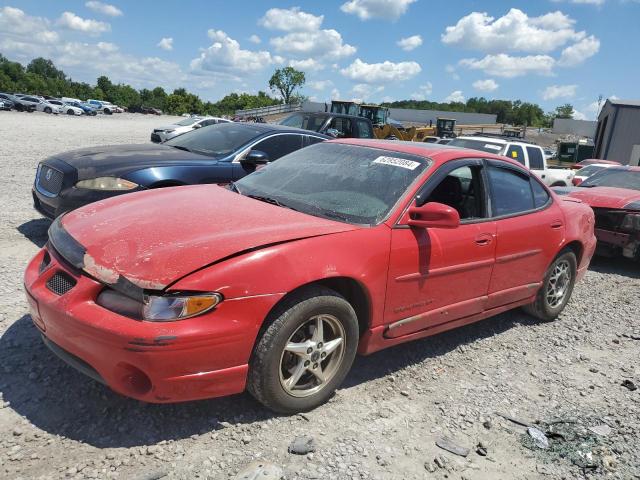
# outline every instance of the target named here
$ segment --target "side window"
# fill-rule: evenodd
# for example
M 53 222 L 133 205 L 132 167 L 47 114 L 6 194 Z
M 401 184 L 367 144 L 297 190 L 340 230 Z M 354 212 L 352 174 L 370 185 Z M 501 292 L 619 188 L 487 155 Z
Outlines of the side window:
M 548 193 L 541 183 L 532 176 L 530 179 L 531 185 L 533 192 L 534 202 L 535 208 L 539 208 L 547 204 L 550 198 Z
M 217 123 L 218 122 L 214 119 L 209 119 L 201 122 L 201 124 L 203 127 L 213 125 Z
M 517 145 L 509 145 L 506 154 L 507 157 L 513 160 L 515 160 L 525 166 L 524 152 L 521 146 Z
M 461 220 L 468 220 L 486 218 L 486 207 L 485 196 L 480 166 L 463 166 L 452 171 L 432 190 L 425 202 L 438 202 L 452 207 L 458 211 Z
M 500 216 L 514 214 L 528 211 L 534 209 L 534 200 L 531 186 L 529 176 L 523 173 L 520 173 L 508 168 L 503 168 L 490 166 L 488 171 L 491 193 L 493 216 Z
M 527 152 L 529 159 L 529 169 L 544 170 L 544 161 L 542 151 L 539 147 L 527 147 Z
M 253 149 L 265 152 L 269 156 L 269 161 L 273 161 L 287 154 L 302 148 L 302 135 L 290 134 L 284 134 L 282 135 L 276 135 L 268 138 L 256 144 Z
M 368 122 L 364 121 L 358 121 L 358 137 L 361 138 L 373 138 L 373 134 L 371 126 Z
M 328 128 L 335 129 L 339 132 L 338 138 L 343 138 L 352 137 L 352 131 L 351 120 L 347 118 L 336 117 L 332 119 L 328 127 Z

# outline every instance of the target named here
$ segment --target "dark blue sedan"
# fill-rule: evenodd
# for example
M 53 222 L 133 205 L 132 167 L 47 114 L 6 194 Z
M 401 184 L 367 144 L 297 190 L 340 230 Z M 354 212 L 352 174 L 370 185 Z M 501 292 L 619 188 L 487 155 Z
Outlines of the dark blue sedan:
M 33 188 L 34 207 L 43 215 L 52 219 L 62 214 L 87 204 L 117 195 L 153 188 L 205 183 L 226 184 L 239 179 L 252 172 L 258 167 L 301 148 L 331 138 L 325 135 L 305 130 L 277 125 L 246 123 L 228 123 L 204 127 L 181 135 L 161 144 L 122 145 L 86 148 L 52 156 L 41 162 L 38 167 Z

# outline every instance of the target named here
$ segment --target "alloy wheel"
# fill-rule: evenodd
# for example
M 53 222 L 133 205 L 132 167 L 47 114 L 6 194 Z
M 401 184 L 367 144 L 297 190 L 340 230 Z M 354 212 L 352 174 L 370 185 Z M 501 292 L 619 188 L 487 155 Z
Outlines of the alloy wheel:
M 547 283 L 545 299 L 549 307 L 556 308 L 564 301 L 571 283 L 571 266 L 568 261 L 564 260 L 556 263 Z
M 342 323 L 334 315 L 323 314 L 312 317 L 299 327 L 290 337 L 285 346 L 280 359 L 279 373 L 281 386 L 290 395 L 296 397 L 306 397 L 317 393 L 326 386 L 338 371 L 344 357 L 346 336 Z

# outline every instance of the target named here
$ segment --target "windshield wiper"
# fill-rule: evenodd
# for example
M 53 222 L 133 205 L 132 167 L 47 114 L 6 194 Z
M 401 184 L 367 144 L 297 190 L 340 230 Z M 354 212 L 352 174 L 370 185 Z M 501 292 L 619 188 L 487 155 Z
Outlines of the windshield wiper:
M 177 145 L 168 145 L 174 148 L 189 152 L 191 152 L 192 151 L 188 148 L 183 146 Z
M 284 203 L 272 197 L 265 196 L 252 194 L 243 194 L 239 191 L 237 192 L 241 194 L 251 198 L 281 207 L 290 209 L 295 211 L 299 211 L 299 210 Z M 237 187 L 236 188 L 237 191 Z
M 236 182 L 230 182 L 228 185 L 230 190 L 237 193 L 241 194 L 240 190 L 238 188 L 235 183 Z

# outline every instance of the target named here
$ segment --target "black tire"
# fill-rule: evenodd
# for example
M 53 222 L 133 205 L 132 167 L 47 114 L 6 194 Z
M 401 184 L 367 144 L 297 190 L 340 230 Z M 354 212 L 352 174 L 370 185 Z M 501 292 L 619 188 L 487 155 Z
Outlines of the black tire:
M 67 112 L 68 115 L 75 115 L 75 113 L 72 109 L 68 109 Z
M 112 114 L 111 110 L 107 109 L 104 109 L 103 113 L 106 115 L 110 115 Z
M 537 294 L 534 302 L 523 307 L 525 312 L 543 321 L 547 322 L 555 320 L 563 310 L 570 299 L 575 284 L 577 268 L 577 261 L 574 252 L 570 250 L 562 250 L 550 265 L 545 275 L 543 283 Z M 547 294 L 552 279 L 552 275 L 557 266 L 565 262 L 568 263 L 570 275 L 562 301 L 557 305 L 550 305 Z
M 52 109 L 49 107 L 45 107 L 44 112 L 45 113 L 50 114 L 52 113 Z
M 311 410 L 326 402 L 334 393 L 336 389 L 343 381 L 351 367 L 356 354 L 359 336 L 359 328 L 356 314 L 352 306 L 339 293 L 324 287 L 316 286 L 303 289 L 293 295 L 274 310 L 266 321 L 267 326 L 258 339 L 250 362 L 247 386 L 248 391 L 260 402 L 271 410 L 281 413 L 289 414 Z M 293 334 L 310 319 L 320 314 L 331 315 L 337 319 L 345 330 L 344 352 L 333 377 L 317 392 L 305 397 L 297 397 L 289 394 L 281 384 L 280 375 L 280 364 L 285 346 Z

